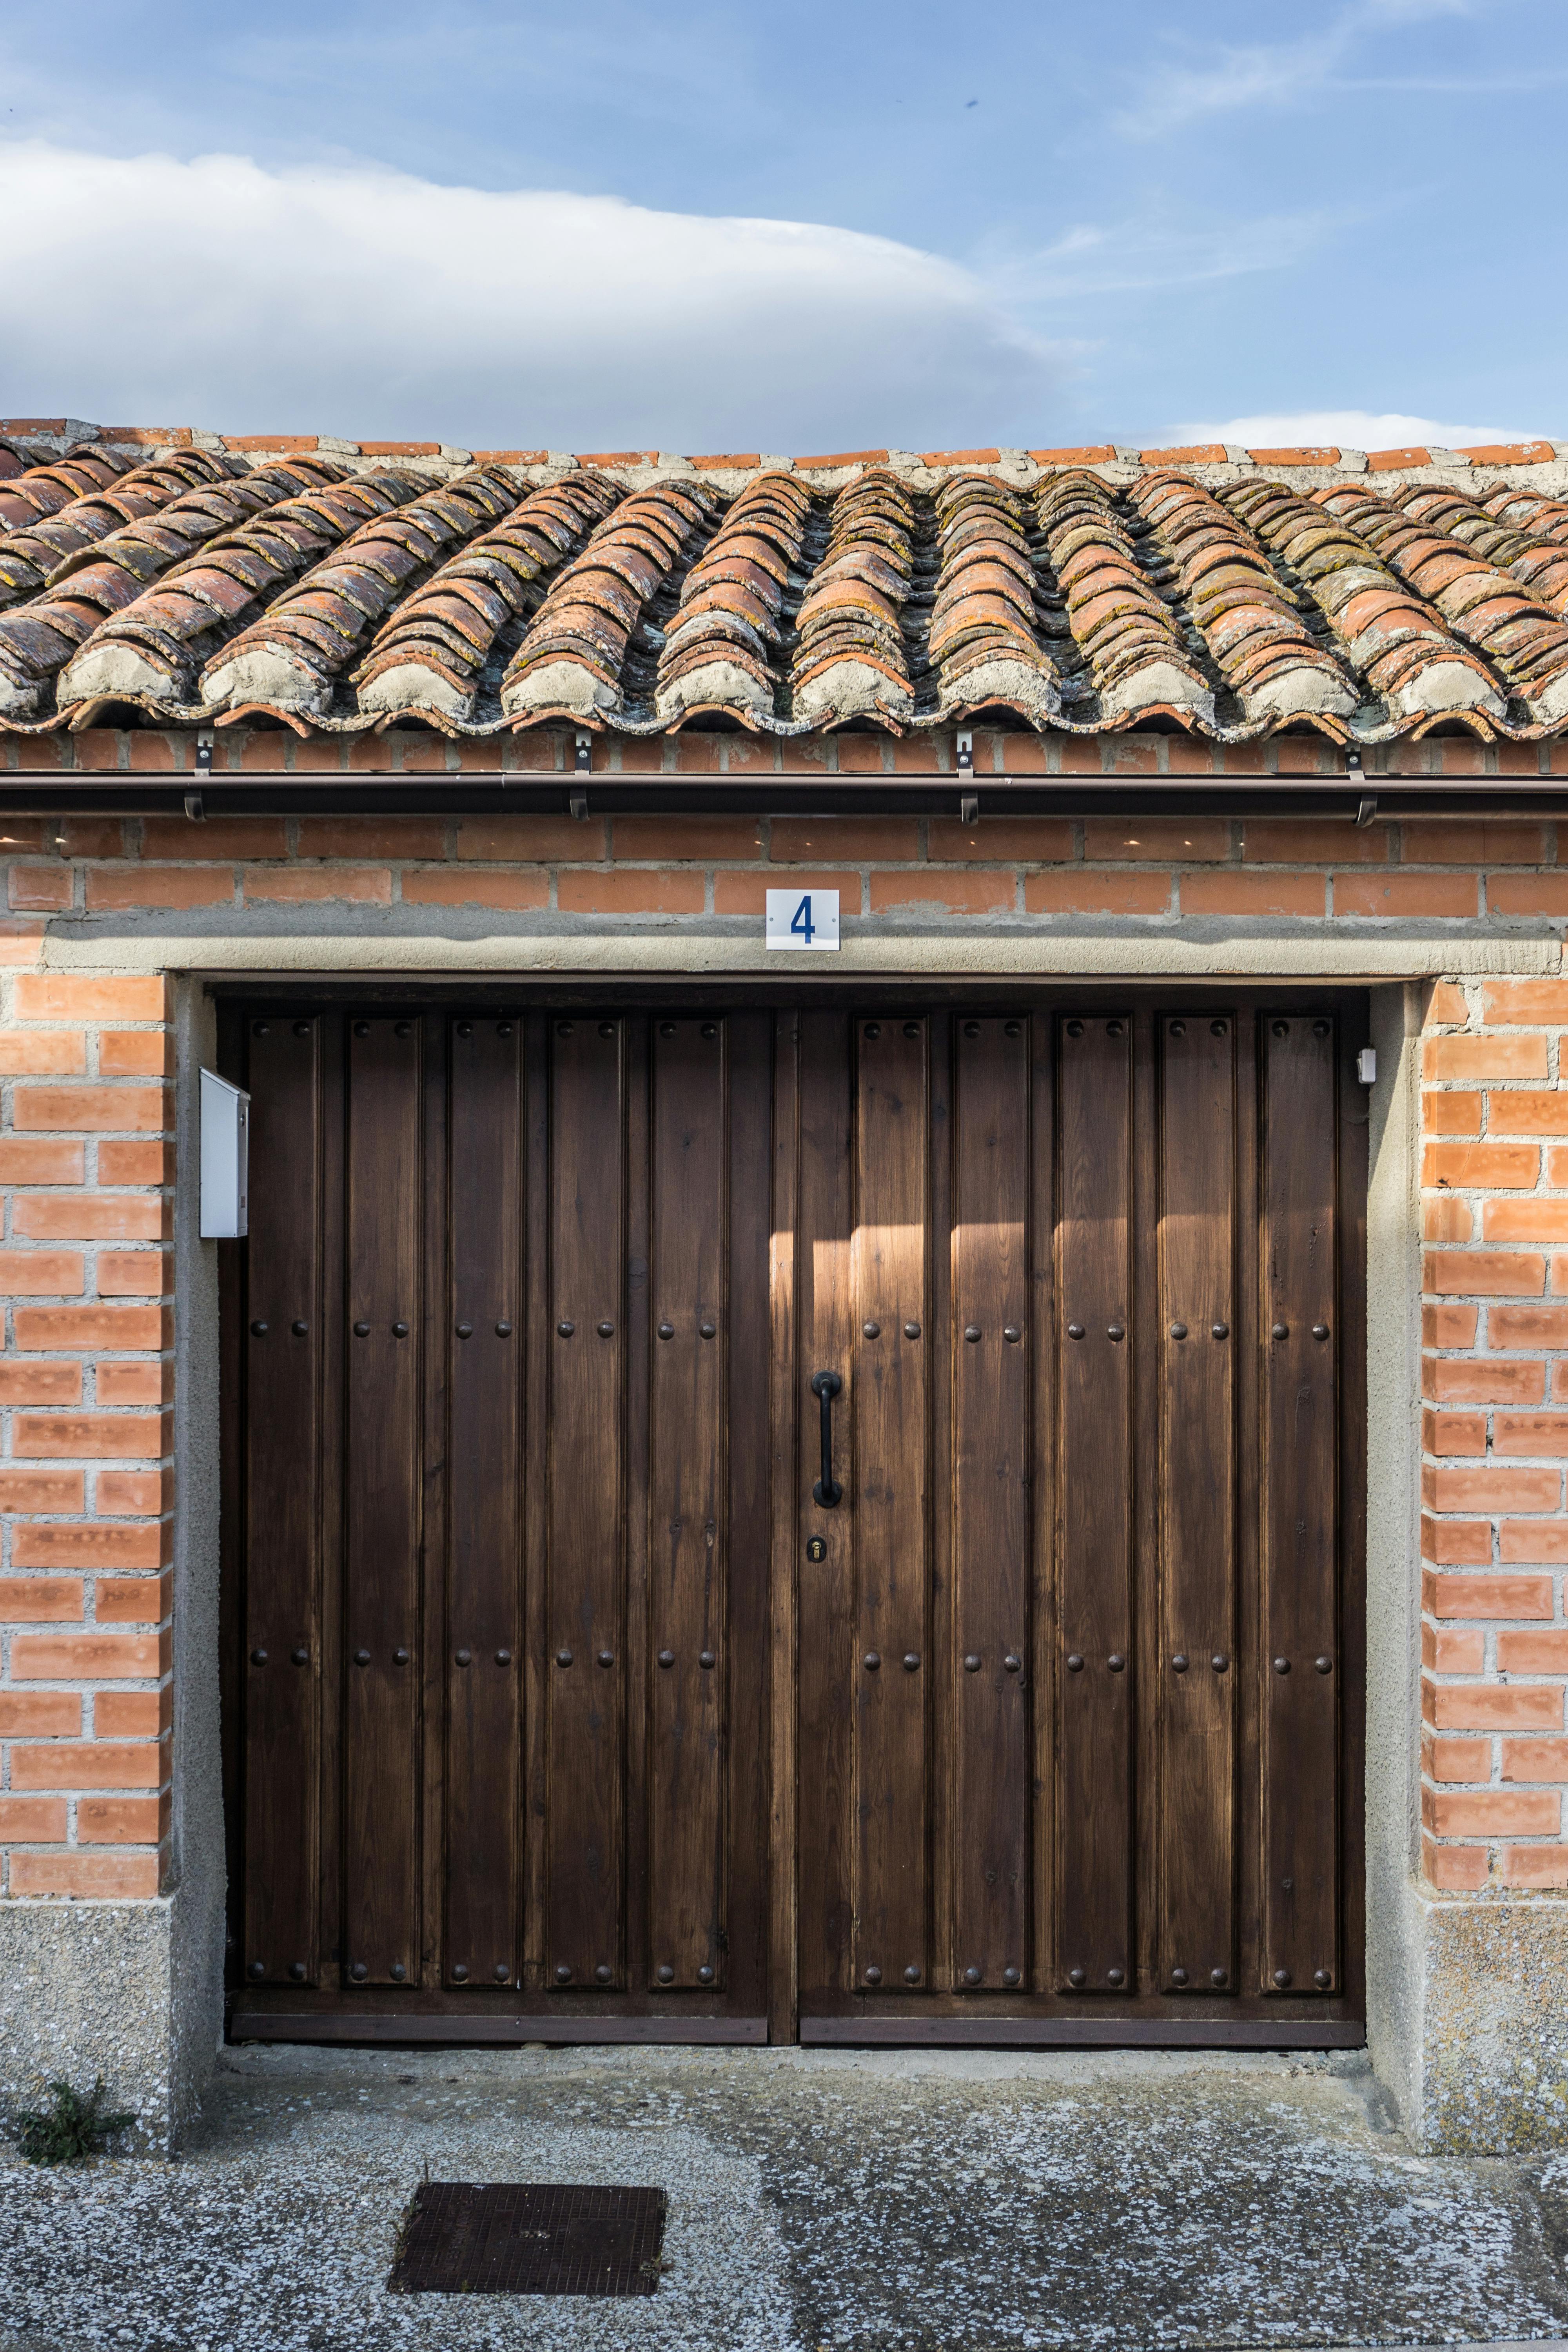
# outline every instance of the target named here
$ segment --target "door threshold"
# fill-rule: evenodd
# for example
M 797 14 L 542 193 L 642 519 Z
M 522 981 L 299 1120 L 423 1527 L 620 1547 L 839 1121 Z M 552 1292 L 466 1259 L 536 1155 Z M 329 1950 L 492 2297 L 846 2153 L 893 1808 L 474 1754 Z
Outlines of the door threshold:
M 1365 2047 L 1365 2023 L 1353 2021 L 1272 2020 L 1126 2020 L 938 2017 L 909 2020 L 882 2016 L 801 2018 L 798 2039 L 803 2046 L 869 2046 L 1006 2048 L 1339 2049 Z
M 360 2012 L 351 2010 L 291 2011 L 237 2006 L 231 2016 L 227 2038 L 232 2042 L 485 2045 L 515 2046 L 524 2044 L 765 2044 L 768 2039 L 766 2017 L 731 2017 L 508 2015 Z

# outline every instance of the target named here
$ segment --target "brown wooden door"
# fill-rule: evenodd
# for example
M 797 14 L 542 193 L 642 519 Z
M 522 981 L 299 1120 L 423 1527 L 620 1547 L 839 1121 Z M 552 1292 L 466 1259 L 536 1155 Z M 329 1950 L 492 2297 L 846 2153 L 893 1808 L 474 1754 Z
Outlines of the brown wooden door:
M 235 1009 L 226 1066 L 253 1091 L 252 1234 L 226 1251 L 226 1504 L 232 1969 L 237 2032 L 451 2038 L 1354 2042 L 1360 2036 L 1361 1401 L 1364 1100 L 1352 1077 L 1362 999 L 1057 1000 L 963 1010 L 919 999 L 815 1008 Z
M 1353 2041 L 1361 2016 L 1359 1492 L 1364 1108 L 1352 1074 L 1362 1005 L 1219 1000 L 1184 1007 L 1113 1001 L 1032 1010 L 814 1012 L 798 1023 L 799 1169 L 798 1770 L 798 2009 L 802 2039 Z M 814 1373 L 833 1373 L 834 1505 L 820 1502 Z
M 228 1498 L 236 1729 L 234 1969 L 247 2032 L 338 2018 L 341 2031 L 610 2038 L 628 2032 L 762 2039 L 765 2011 L 764 1920 L 769 1183 L 773 1023 L 764 1015 L 403 1012 L 248 1012 L 234 1022 L 234 1063 L 251 1093 L 256 1211 L 248 1242 L 231 1252 L 233 1453 Z

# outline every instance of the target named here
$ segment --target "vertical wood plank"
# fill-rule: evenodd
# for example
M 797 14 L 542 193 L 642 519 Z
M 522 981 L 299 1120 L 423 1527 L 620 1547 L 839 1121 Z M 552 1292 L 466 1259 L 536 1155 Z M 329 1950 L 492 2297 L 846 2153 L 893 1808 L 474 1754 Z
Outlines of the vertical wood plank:
M 1268 1014 L 1261 1023 L 1265 1070 L 1261 1111 L 1262 1270 L 1263 1647 L 1257 1663 L 1262 1700 L 1263 1958 L 1261 1990 L 1296 1994 L 1339 1990 L 1339 1802 L 1338 1513 L 1336 1175 L 1338 1137 L 1335 1023 L 1331 1015 Z
M 1132 1132 L 1131 1215 L 1131 1283 L 1132 1294 L 1131 1439 L 1134 1478 L 1132 1619 L 1128 1674 L 1135 1678 L 1132 1694 L 1133 1928 L 1134 1959 L 1127 1990 L 1143 1998 L 1156 1986 L 1158 1860 L 1161 1848 L 1157 1701 L 1162 1631 L 1159 1607 L 1161 1398 L 1160 1393 L 1158 1244 L 1159 1229 L 1157 1016 L 1152 1004 L 1136 1003 L 1131 1013 Z
M 219 1479 L 219 1742 L 223 1784 L 225 1853 L 226 1990 L 237 1989 L 244 1980 L 246 1883 L 245 1841 L 246 1647 L 246 1388 L 244 1367 L 248 1345 L 245 1310 L 246 1239 L 229 1239 L 217 1244 L 220 1447 Z M 239 1004 L 221 1002 L 216 1008 L 216 1070 L 232 1083 L 246 1087 L 248 1021 Z
M 850 1395 L 854 1426 L 856 1627 L 852 1671 L 855 1711 L 856 1914 L 854 1978 L 858 1986 L 912 1989 L 925 1981 L 930 1965 L 927 1726 L 929 1688 L 929 1398 L 927 1024 L 922 1020 L 856 1022 L 855 1226 L 850 1251 L 854 1327 Z
M 624 1050 L 626 1276 L 623 1334 L 625 1452 L 623 1465 L 624 1587 L 622 1601 L 623 1782 L 626 1792 L 622 1945 L 626 1959 L 626 1984 L 640 2006 L 646 1999 L 649 1927 L 649 1650 L 651 1362 L 653 1338 L 649 1314 L 652 1244 L 651 1020 L 641 1015 L 626 1020 Z
M 1156 1328 L 1151 1339 L 1159 1370 L 1159 1543 L 1161 1575 L 1158 1664 L 1160 1852 L 1157 1985 L 1163 1993 L 1231 1991 L 1235 1985 L 1237 1592 L 1235 1399 L 1236 1110 L 1234 1022 L 1230 1015 L 1193 1013 L 1160 1019 L 1159 1261 Z
M 272 1017 L 249 1022 L 251 1207 L 247 1261 L 245 1417 L 245 1896 L 241 1961 L 247 1982 L 317 1982 L 319 1974 L 318 1879 L 320 1834 L 321 1260 L 320 1024 L 315 1020 Z
M 420 1020 L 422 1163 L 420 1352 L 422 1381 L 419 1680 L 420 1763 L 419 1908 L 421 1933 L 417 1985 L 437 1986 L 442 1980 L 447 1920 L 447 1639 L 448 1373 L 449 1210 L 448 1156 L 450 1107 L 448 1022 L 443 1013 L 428 1010 Z
M 348 1349 L 354 1345 L 348 1324 L 348 1053 L 350 1023 L 340 1012 L 320 1016 L 320 1048 L 322 1069 L 321 1237 L 322 1255 L 322 1358 L 321 1705 L 321 1858 L 318 1897 L 322 1927 L 322 1961 L 330 1958 L 335 1970 L 346 1969 L 345 1853 L 345 1678 L 347 1515 Z
M 727 1194 L 728 1320 L 725 1488 L 728 1568 L 723 1699 L 725 1727 L 724 1917 L 719 1938 L 731 2008 L 756 2016 L 767 2009 L 767 1885 L 770 1709 L 769 1662 L 772 1469 L 770 1425 L 770 1269 L 773 1019 L 763 1012 L 731 1013 L 726 1024 L 728 1121 Z
M 446 1605 L 444 1675 L 447 1721 L 445 1974 L 451 1984 L 514 1982 L 519 1964 L 521 1589 L 521 1043 L 515 1021 L 462 1017 L 449 1024 L 448 1225 L 445 1312 L 438 1339 L 447 1367 Z
M 548 1921 L 549 1698 L 552 1666 L 548 1637 L 549 1457 L 549 1369 L 554 1343 L 550 1302 L 551 1021 L 534 1011 L 523 1022 L 523 1318 L 517 1337 L 522 1369 L 523 1451 L 522 1534 L 523 1538 L 522 1818 L 522 1982 L 532 1992 L 553 1981 L 546 1961 Z
M 1061 1990 L 1124 1993 L 1132 1979 L 1132 1546 L 1131 1193 L 1131 1045 L 1127 1018 L 1084 1015 L 1061 1020 L 1058 1034 L 1057 1293 L 1058 1297 L 1058 1583 L 1060 1633 L 1058 1683 L 1057 1955 Z
M 1341 1769 L 1339 1793 L 1341 1977 L 1333 1994 L 1363 2015 L 1366 1994 L 1364 1748 L 1366 1731 L 1366 1488 L 1367 1251 L 1366 1208 L 1371 1097 L 1357 1077 L 1357 1052 L 1371 1042 L 1369 998 L 1359 991 L 1335 1003 L 1339 1112 L 1336 1194 L 1339 1318 L 1335 1368 L 1339 1410 L 1338 1620 L 1341 1667 L 1337 1675 Z
M 954 1961 L 960 1988 L 1011 1990 L 1023 1983 L 1028 1955 L 1030 1557 L 1026 1483 L 1028 1450 L 1028 1295 L 1026 1245 L 1029 1176 L 1028 1051 L 1022 1021 L 991 1016 L 956 1021 L 951 1357 L 954 1620 L 959 1667 L 954 1685 Z
M 552 1089 L 549 1518 L 548 1711 L 549 1983 L 559 1988 L 624 1984 L 624 1644 L 625 1115 L 623 1023 L 585 1017 L 553 1022 Z
M 770 1480 L 770 1540 L 767 2009 L 771 2043 L 792 2044 L 797 2037 L 801 1941 L 797 1716 L 802 1668 L 798 1601 L 800 1572 L 799 1448 L 801 1403 L 799 1304 L 801 1245 L 799 1014 L 789 1010 L 773 1020 L 770 1231 L 768 1251 Z
M 377 1984 L 407 1982 L 416 1974 L 420 1939 L 418 1908 L 420 1453 L 420 1036 L 415 1020 L 380 1017 L 350 1024 L 347 1240 L 348 1308 L 344 1582 L 344 1930 L 350 1980 Z
M 814 1012 L 799 1016 L 800 1128 L 800 1349 L 795 1370 L 801 1428 L 797 1458 L 799 1656 L 798 1747 L 800 1994 L 803 2008 L 826 2004 L 851 1989 L 853 1904 L 853 1664 L 856 1641 L 850 1400 L 852 1289 L 851 1255 L 849 1024 L 842 1016 Z M 812 1497 L 818 1465 L 819 1410 L 808 1381 L 820 1370 L 836 1370 L 846 1385 L 835 1405 L 836 1476 L 846 1491 L 838 1507 L 822 1509 Z M 823 1557 L 812 1559 L 811 1547 L 819 1541 Z
M 927 1410 L 931 1438 L 929 1472 L 931 1535 L 927 1645 L 931 1668 L 926 1703 L 926 1741 L 930 1759 L 928 1837 L 931 1864 L 929 1907 L 931 1923 L 930 1963 L 921 1990 L 950 1996 L 963 1975 L 956 1955 L 956 1690 L 963 1648 L 958 1623 L 954 1560 L 953 1363 L 952 1351 L 954 1276 L 952 1236 L 955 1220 L 956 1018 L 950 1010 L 928 1014 L 929 1150 L 928 1244 L 930 1352 Z
M 1261 1955 L 1259 1687 L 1254 1664 L 1262 1637 L 1260 1599 L 1262 1567 L 1260 1448 L 1257 1439 L 1260 1411 L 1260 1232 L 1259 1119 L 1261 1058 L 1257 1003 L 1247 1001 L 1236 1006 L 1237 1199 L 1245 1207 L 1239 1218 L 1235 1327 L 1236 1424 L 1242 1436 L 1238 1448 L 1237 1595 L 1235 1700 L 1238 1803 L 1237 1843 L 1236 2000 L 1255 2004 Z
M 649 1809 L 649 1951 L 653 1984 L 687 1989 L 721 1983 L 723 1695 L 729 1669 L 724 1604 L 729 1566 L 724 1485 L 724 1411 L 730 1344 L 725 1223 L 726 1118 L 724 1025 L 712 1018 L 661 1018 L 654 1024 L 651 1195 L 653 1317 L 648 1637 L 652 1659 L 647 1787 Z
M 1059 1607 L 1057 1586 L 1056 1335 L 1056 1022 L 1048 1012 L 1037 1010 L 1026 1020 L 1030 1097 L 1029 1357 L 1031 1380 L 1029 1479 L 1032 1625 L 1030 1668 L 1032 1681 L 1031 1939 L 1028 1983 L 1030 1990 L 1045 1994 L 1051 1987 L 1057 1931 L 1056 1904 L 1057 1668 Z

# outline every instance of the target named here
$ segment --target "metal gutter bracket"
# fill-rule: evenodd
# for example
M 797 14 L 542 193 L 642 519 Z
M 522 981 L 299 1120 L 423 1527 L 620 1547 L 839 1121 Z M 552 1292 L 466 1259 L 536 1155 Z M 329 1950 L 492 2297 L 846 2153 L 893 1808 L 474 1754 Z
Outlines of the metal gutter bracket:
M 575 739 L 574 767 L 576 774 L 586 776 L 592 770 L 592 736 L 586 730 L 578 730 Z M 584 822 L 589 814 L 586 789 L 577 786 L 569 792 L 569 809 L 573 819 Z
M 973 732 L 961 730 L 956 737 L 956 767 L 960 778 L 966 781 L 973 779 Z M 961 821 L 966 824 L 977 822 L 979 814 L 978 794 L 967 793 L 961 795 L 960 805 Z
M 195 754 L 195 770 L 198 779 L 207 779 L 212 772 L 215 738 L 210 731 L 198 735 Z M 186 792 L 184 797 L 184 807 L 187 819 L 195 822 L 204 821 L 205 815 L 204 793 L 199 787 Z

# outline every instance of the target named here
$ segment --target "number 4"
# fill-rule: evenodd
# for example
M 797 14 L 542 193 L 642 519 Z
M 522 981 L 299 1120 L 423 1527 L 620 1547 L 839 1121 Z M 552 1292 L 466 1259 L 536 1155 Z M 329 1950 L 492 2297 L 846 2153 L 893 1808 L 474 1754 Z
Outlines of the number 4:
M 811 917 L 811 896 L 807 894 L 802 897 L 790 925 L 790 934 L 801 936 L 808 946 L 815 935 L 815 928 Z

